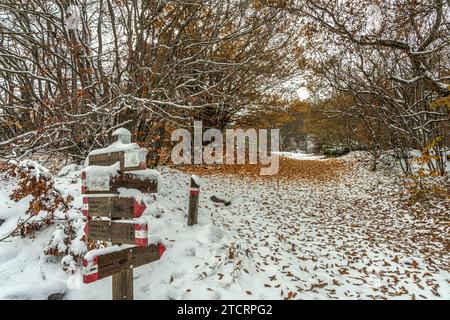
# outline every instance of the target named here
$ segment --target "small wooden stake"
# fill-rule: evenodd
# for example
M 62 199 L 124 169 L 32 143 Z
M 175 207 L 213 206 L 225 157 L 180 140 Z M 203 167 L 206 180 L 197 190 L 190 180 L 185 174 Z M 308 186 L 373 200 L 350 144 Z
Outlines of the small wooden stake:
M 195 179 L 191 177 L 190 187 L 189 198 L 189 203 L 188 222 L 188 226 L 193 226 L 191 225 L 197 224 L 198 213 L 199 195 L 200 186 L 195 182 Z

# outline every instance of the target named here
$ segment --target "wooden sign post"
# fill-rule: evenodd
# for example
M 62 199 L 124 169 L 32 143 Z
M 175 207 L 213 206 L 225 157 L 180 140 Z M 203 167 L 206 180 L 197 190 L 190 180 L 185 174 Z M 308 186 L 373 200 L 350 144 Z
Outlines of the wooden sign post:
M 84 272 L 83 279 L 85 283 L 90 283 L 113 275 L 122 272 L 127 271 L 140 266 L 159 260 L 165 249 L 162 244 L 152 244 L 148 246 L 129 246 L 127 249 L 120 245 L 116 245 L 102 249 L 90 251 L 85 257 L 83 261 Z
M 89 166 L 82 174 L 82 194 L 90 196 L 84 196 L 82 210 L 83 214 L 88 220 L 85 227 L 86 236 L 91 240 L 111 242 L 112 246 L 103 249 L 93 250 L 87 253 L 83 261 L 83 282 L 90 283 L 112 275 L 112 299 L 117 300 L 133 300 L 133 268 L 159 260 L 165 249 L 162 244 L 148 244 L 148 224 L 139 219 L 147 207 L 142 199 L 142 194 L 157 192 L 158 182 L 158 173 L 153 170 L 146 169 L 146 159 L 147 151 L 131 143 L 131 135 L 128 130 L 121 128 L 114 132 L 115 142 L 108 148 L 93 151 L 88 157 Z

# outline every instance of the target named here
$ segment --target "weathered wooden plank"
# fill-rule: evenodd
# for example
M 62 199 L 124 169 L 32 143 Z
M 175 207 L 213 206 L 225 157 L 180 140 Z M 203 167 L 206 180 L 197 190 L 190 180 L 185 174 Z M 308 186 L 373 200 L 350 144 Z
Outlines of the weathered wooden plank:
M 118 189 L 121 188 L 136 189 L 144 193 L 153 193 L 157 192 L 158 179 L 151 176 L 139 175 L 134 174 L 131 172 L 125 172 L 119 175 L 111 177 L 109 176 L 87 177 L 86 172 L 82 172 L 82 194 L 103 194 L 118 193 Z M 95 181 L 101 181 L 98 183 Z
M 110 253 L 94 256 L 91 260 L 83 259 L 83 282 L 88 283 L 111 276 L 112 275 L 129 269 L 134 268 L 159 260 L 165 249 L 162 244 L 152 244 L 148 246 L 142 246 L 127 248 Z
M 112 300 L 134 300 L 134 289 L 133 270 L 134 269 L 130 268 L 117 273 L 112 275 Z M 113 244 L 119 244 L 121 243 L 113 242 Z
M 82 211 L 84 216 L 89 217 L 97 216 L 98 217 L 104 217 L 128 219 L 140 217 L 145 210 L 146 206 L 144 202 L 139 203 L 136 199 L 132 198 L 118 197 L 84 197 Z
M 143 246 L 148 246 L 148 228 L 147 224 L 141 224 L 130 222 L 119 221 L 89 220 L 85 231 L 89 239 L 99 241 L 107 241 L 120 244 L 129 244 Z
M 146 162 L 146 158 L 147 150 L 143 149 L 136 149 L 136 150 L 113 152 L 95 155 L 89 155 L 89 165 L 108 166 L 115 164 L 116 162 L 120 162 L 120 171 L 130 171 L 143 169 L 147 168 Z
M 128 269 L 112 275 L 112 300 L 133 300 L 133 269 Z
M 123 171 L 124 167 L 124 152 L 123 151 L 119 152 L 114 152 L 96 155 L 89 155 L 89 161 L 88 159 L 89 165 L 108 166 L 112 165 L 119 161 L 121 170 Z

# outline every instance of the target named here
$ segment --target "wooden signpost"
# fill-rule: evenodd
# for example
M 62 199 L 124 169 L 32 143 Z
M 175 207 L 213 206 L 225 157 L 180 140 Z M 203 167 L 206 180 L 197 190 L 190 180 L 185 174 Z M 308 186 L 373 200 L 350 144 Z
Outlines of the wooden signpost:
M 85 232 L 89 239 L 99 241 L 107 241 L 115 243 L 138 245 L 139 246 L 148 246 L 148 228 L 147 224 L 142 224 L 130 222 L 122 221 L 93 220 L 87 222 L 87 226 Z
M 122 249 L 112 252 L 93 256 L 88 259 L 84 259 L 83 263 L 84 271 L 84 283 L 89 283 L 111 276 L 113 276 L 125 270 L 131 270 L 135 267 L 137 267 L 159 260 L 160 256 L 164 253 L 164 247 L 160 244 L 150 244 L 152 245 L 139 247 L 139 246 Z
M 83 214 L 88 220 L 85 227 L 86 236 L 90 240 L 111 242 L 113 246 L 88 252 L 83 261 L 83 282 L 90 283 L 112 275 L 112 295 L 114 300 L 133 300 L 133 268 L 138 267 L 159 260 L 165 249 L 162 244 L 148 244 L 148 225 L 139 219 L 147 207 L 142 199 L 137 199 L 136 195 L 157 192 L 158 182 L 158 175 L 154 170 L 146 169 L 146 151 L 142 149 L 136 149 L 135 144 L 130 145 L 131 135 L 128 130 L 122 128 L 115 131 L 116 141 L 114 146 L 125 149 L 102 153 L 103 149 L 95 151 L 88 156 L 89 167 L 82 173 L 82 194 L 90 196 L 84 196 L 82 210 Z M 126 197 L 121 193 L 125 190 Z M 134 189 L 130 193 L 128 189 Z
M 82 174 L 82 194 L 105 194 L 118 193 L 118 188 L 126 188 L 139 190 L 143 193 L 153 193 L 157 192 L 157 179 L 151 176 L 142 176 L 129 172 L 125 172 L 116 176 L 102 175 L 93 176 L 89 174 L 89 172 L 84 171 Z
M 129 219 L 136 218 L 140 217 L 147 207 L 143 201 L 139 201 L 133 198 L 129 198 L 113 196 L 114 197 L 84 197 L 82 211 L 85 217 L 90 217 L 94 216 L 101 217 L 118 218 Z

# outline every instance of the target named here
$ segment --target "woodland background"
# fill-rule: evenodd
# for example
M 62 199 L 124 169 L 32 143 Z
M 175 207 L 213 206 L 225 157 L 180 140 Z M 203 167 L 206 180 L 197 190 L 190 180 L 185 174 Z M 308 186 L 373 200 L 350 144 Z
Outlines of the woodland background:
M 121 126 L 131 130 L 133 140 L 150 151 L 147 164 L 161 172 L 161 192 L 149 195 L 145 218 L 152 234 L 166 240 L 167 250 L 161 260 L 137 270 L 136 295 L 137 299 L 398 299 L 450 299 L 448 263 L 450 120 L 450 0 L 127 0 L 0 0 L 0 299 L 44 299 L 57 296 L 69 299 L 110 299 L 110 280 L 89 288 L 81 283 L 81 261 L 87 251 L 110 245 L 87 239 L 84 229 L 86 221 L 82 213 L 81 176 L 88 153 L 111 144 L 111 133 Z M 204 128 L 281 128 L 280 172 L 273 176 L 259 176 L 261 164 L 170 167 L 171 132 L 179 127 L 193 130 L 194 120 L 201 120 Z M 191 173 L 203 177 L 198 225 L 186 228 L 187 192 Z M 228 206 L 213 201 L 214 197 L 230 201 Z M 304 154 L 305 148 L 321 155 Z M 309 97 L 298 94 L 307 90 Z
M 202 120 L 205 128 L 247 127 L 282 128 L 283 148 L 298 147 L 307 136 L 314 136 L 320 151 L 330 155 L 338 155 L 354 149 L 369 150 L 373 160 L 371 165 L 374 170 L 382 154 L 388 149 L 407 173 L 411 170 L 409 149 L 419 149 L 431 171 L 444 175 L 446 152 L 449 142 L 450 74 L 449 25 L 450 7 L 448 0 L 337 1 L 325 0 L 242 0 L 181 1 L 65 0 L 1 0 L 0 8 L 0 157 L 24 159 L 34 154 L 52 157 L 57 154 L 79 162 L 92 150 L 109 144 L 109 134 L 117 127 L 128 127 L 141 145 L 154 152 L 153 164 L 165 161 L 170 147 L 170 131 L 180 127 L 192 128 L 193 120 Z M 66 8 L 74 4 L 78 6 L 81 20 L 76 29 L 69 29 L 71 14 Z M 311 95 L 305 102 L 295 98 L 295 90 L 306 86 Z

